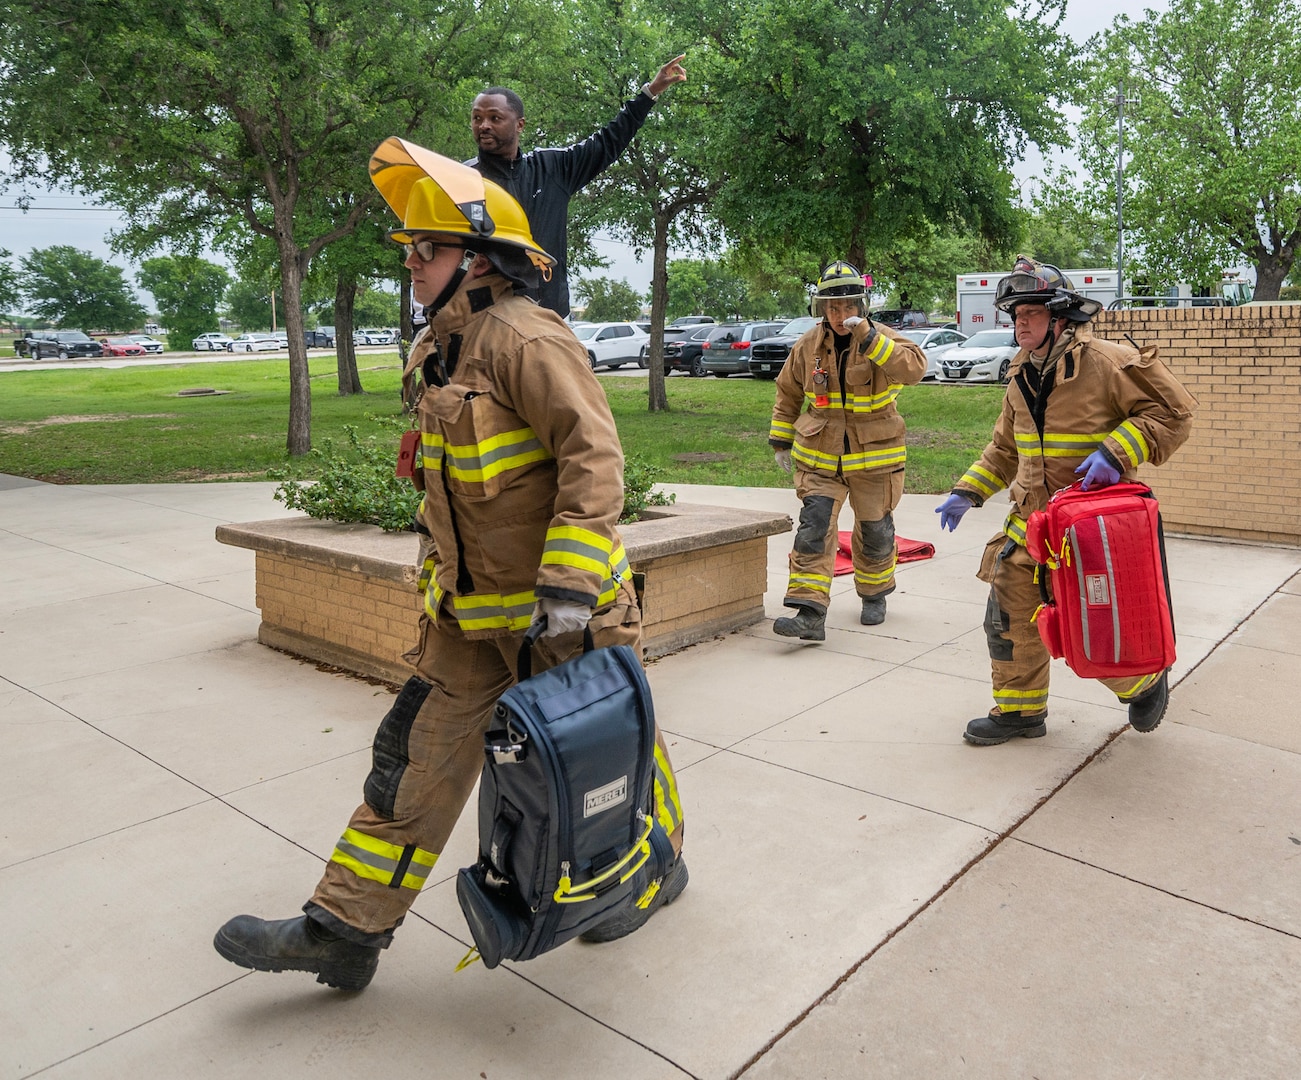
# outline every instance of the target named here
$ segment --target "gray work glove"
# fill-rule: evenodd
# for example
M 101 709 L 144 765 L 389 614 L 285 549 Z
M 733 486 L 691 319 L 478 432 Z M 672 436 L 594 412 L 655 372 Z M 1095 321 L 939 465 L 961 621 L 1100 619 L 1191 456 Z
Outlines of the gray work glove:
M 792 466 L 791 448 L 774 449 L 774 456 L 776 464 L 784 471 L 790 473 Z
M 538 598 L 534 618 L 536 622 L 541 615 L 546 615 L 547 625 L 542 637 L 549 638 L 568 633 L 580 632 L 587 626 L 592 614 L 592 609 L 583 603 L 546 597 Z

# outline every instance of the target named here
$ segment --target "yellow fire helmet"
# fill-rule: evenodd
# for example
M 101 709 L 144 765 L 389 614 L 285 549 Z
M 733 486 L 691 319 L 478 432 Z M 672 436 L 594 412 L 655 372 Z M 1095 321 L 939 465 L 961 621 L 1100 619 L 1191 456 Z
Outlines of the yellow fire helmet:
M 474 249 L 476 240 L 486 245 L 505 245 L 523 250 L 546 279 L 556 261 L 534 241 L 524 210 L 509 193 L 468 166 L 397 137 L 388 138 L 373 152 L 368 168 L 374 185 L 403 225 L 388 234 L 398 243 L 411 243 L 411 232 L 438 233 L 459 238 L 468 247 Z

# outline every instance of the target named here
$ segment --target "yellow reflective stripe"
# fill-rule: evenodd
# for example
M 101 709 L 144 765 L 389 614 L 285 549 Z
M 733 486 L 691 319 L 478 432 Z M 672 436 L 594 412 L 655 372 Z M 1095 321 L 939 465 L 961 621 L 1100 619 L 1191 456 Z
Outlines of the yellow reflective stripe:
M 1122 691 L 1118 691 L 1117 695 L 1121 701 L 1127 701 L 1140 694 L 1151 687 L 1160 679 L 1162 672 L 1158 672 L 1140 677 L 1129 687 Z
M 424 604 L 425 612 L 432 621 L 437 622 L 442 599 L 445 591 L 438 585 L 436 580 L 431 578 L 429 585 L 425 592 Z
M 1018 454 L 1023 457 L 1068 457 L 1085 458 L 1106 439 L 1106 434 L 1045 433 L 1041 441 L 1037 433 L 1016 433 L 1015 438 Z
M 1119 443 L 1124 450 L 1133 468 L 1150 459 L 1150 450 L 1147 442 L 1139 428 L 1129 419 L 1121 423 L 1110 436 Z
M 795 429 L 794 424 L 774 419 L 771 423 L 770 427 L 769 438 L 787 442 L 794 442 L 795 436 Z
M 460 628 L 465 631 L 496 629 L 507 629 L 512 630 L 527 629 L 531 622 L 536 600 L 534 590 L 507 595 L 495 594 L 477 594 L 464 597 L 454 595 L 451 599 L 451 610 Z
M 788 593 L 803 589 L 829 595 L 831 579 L 825 575 L 807 574 L 790 574 L 788 582 Z
M 960 480 L 960 484 L 973 488 L 987 498 L 1006 487 L 1006 483 L 989 470 L 978 464 L 974 464 L 967 471 Z
M 429 585 L 433 578 L 436 568 L 436 560 L 431 556 L 424 560 L 420 570 L 417 586 L 418 590 L 427 592 Z
M 891 384 L 886 390 L 875 394 L 865 395 L 849 394 L 848 407 L 855 413 L 869 413 L 886 408 L 896 401 L 903 384 Z
M 542 445 L 533 429 L 527 427 L 499 434 L 475 444 L 455 445 L 447 444 L 444 449 L 448 476 L 466 482 L 482 483 L 508 471 L 552 456 Z
M 423 469 L 430 471 L 436 471 L 441 470 L 444 453 L 444 440 L 442 435 L 437 433 L 421 432 L 421 464 Z
M 806 391 L 804 397 L 805 402 L 810 410 L 824 409 L 829 409 L 833 407 L 830 402 L 829 395 L 825 394 L 821 396 L 828 397 L 828 401 L 822 405 L 817 404 L 818 395 L 810 391 Z
M 839 456 L 827 453 L 796 443 L 792 448 L 792 457 L 795 462 L 809 468 L 814 469 L 820 468 L 835 471 L 839 463 Z
M 844 472 L 874 469 L 895 465 L 904 464 L 906 459 L 906 446 L 901 445 L 870 451 L 865 451 L 843 455 L 841 459 L 841 467 Z
M 402 863 L 406 850 L 403 846 L 390 843 L 350 828 L 343 832 L 329 860 L 345 867 L 359 877 L 389 885 L 394 884 L 394 877 Z M 422 888 L 438 858 L 436 854 L 416 847 L 398 885 L 418 891 Z
M 884 334 L 878 332 L 876 342 L 867 354 L 869 359 L 878 366 L 883 366 L 892 354 L 895 343 L 893 339 Z
M 609 573 L 613 541 L 594 532 L 575 526 L 559 526 L 548 529 L 541 561 L 542 565 L 559 565 L 568 566 L 587 572 L 604 575 Z
M 683 816 L 675 776 L 667 757 L 657 742 L 654 753 L 654 771 L 653 776 L 656 819 L 666 833 L 671 834 L 681 825 Z
M 1026 520 L 1012 511 L 1005 521 L 1003 529 L 1004 533 L 1019 545 L 1024 547 L 1026 540 Z
M 1034 713 L 1046 710 L 1048 699 L 1048 687 L 1036 689 L 1023 690 L 1005 689 L 993 689 L 993 697 L 995 702 L 1002 711 L 1017 711 Z
M 888 568 L 877 572 L 863 572 L 855 571 L 854 578 L 856 584 L 865 585 L 881 585 L 888 584 L 893 577 L 896 569 L 897 561 L 893 559 Z

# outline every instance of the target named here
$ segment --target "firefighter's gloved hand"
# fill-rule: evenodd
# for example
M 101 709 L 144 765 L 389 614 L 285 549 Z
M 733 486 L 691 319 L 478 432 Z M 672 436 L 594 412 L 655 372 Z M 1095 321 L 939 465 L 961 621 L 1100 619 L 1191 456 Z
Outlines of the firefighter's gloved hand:
M 788 473 L 791 471 L 792 463 L 791 450 L 788 448 L 774 450 L 774 457 L 777 465 L 784 471 Z
M 1084 473 L 1081 489 L 1085 491 L 1112 485 L 1119 481 L 1120 472 L 1113 464 L 1107 455 L 1100 449 L 1090 454 L 1074 472 L 1078 476 Z
M 974 504 L 966 497 L 958 493 L 951 493 L 941 505 L 935 508 L 935 512 L 941 515 L 940 524 L 942 532 L 946 527 L 951 532 L 956 530 L 963 516 Z
M 843 324 L 847 329 L 851 329 L 858 324 L 864 321 L 862 317 L 858 316 L 850 316 L 845 319 Z
M 592 609 L 586 604 L 546 597 L 538 598 L 534 621 L 541 615 L 546 615 L 547 625 L 542 635 L 545 638 L 582 631 L 587 625 L 592 615 Z

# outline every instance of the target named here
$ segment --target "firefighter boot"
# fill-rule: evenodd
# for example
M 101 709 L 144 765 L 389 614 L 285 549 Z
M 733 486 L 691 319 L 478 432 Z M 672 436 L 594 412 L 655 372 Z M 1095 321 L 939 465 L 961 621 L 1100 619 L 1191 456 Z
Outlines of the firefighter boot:
M 1036 738 L 1046 735 L 1046 712 L 1026 715 L 1014 710 L 1000 712 L 997 706 L 986 716 L 971 720 L 963 734 L 963 739 L 974 745 L 996 745 L 1006 742 L 1015 737 Z
M 796 615 L 775 619 L 773 626 L 774 632 L 781 636 L 796 637 L 802 640 L 817 641 L 825 640 L 825 614 L 809 607 L 800 607 Z
M 619 939 L 632 933 L 644 925 L 658 909 L 672 903 L 682 892 L 688 883 L 689 876 L 683 859 L 680 854 L 671 868 L 659 882 L 658 886 L 644 907 L 634 907 L 620 912 L 580 935 L 581 940 L 592 943 L 603 943 Z
M 337 935 L 307 916 L 269 922 L 246 914 L 232 919 L 220 928 L 214 939 L 214 946 L 219 954 L 241 967 L 272 972 L 291 970 L 316 973 L 318 982 L 346 991 L 360 991 L 369 984 L 378 966 L 380 947 L 357 944 Z
M 878 625 L 884 622 L 886 614 L 886 600 L 885 596 L 861 597 L 862 604 L 861 608 L 860 621 L 861 625 Z
M 1128 707 L 1128 718 L 1130 726 L 1136 731 L 1143 733 L 1151 732 L 1160 724 L 1168 705 L 1168 672 L 1163 672 L 1157 683 L 1130 701 Z

